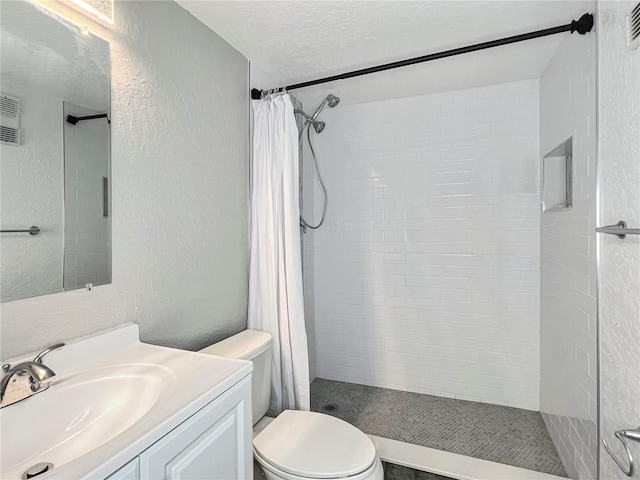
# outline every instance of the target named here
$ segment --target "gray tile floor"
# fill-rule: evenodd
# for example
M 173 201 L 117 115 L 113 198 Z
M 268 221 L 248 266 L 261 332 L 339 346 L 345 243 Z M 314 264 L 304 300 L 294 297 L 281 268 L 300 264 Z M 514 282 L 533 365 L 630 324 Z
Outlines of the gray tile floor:
M 321 379 L 316 379 L 311 386 L 311 410 L 330 414 L 351 423 L 366 433 L 396 440 L 492 461 L 560 476 L 567 476 L 539 413 L 515 408 L 400 391 Z M 419 478 L 404 475 L 397 478 Z

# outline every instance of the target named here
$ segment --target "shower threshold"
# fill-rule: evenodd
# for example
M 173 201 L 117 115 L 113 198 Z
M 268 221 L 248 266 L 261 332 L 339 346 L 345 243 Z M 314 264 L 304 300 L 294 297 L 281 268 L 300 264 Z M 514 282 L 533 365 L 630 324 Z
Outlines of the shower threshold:
M 347 421 L 366 433 L 374 440 L 383 459 L 389 462 L 454 478 L 493 478 L 535 478 L 540 479 L 567 476 L 539 412 L 483 403 L 448 398 L 317 378 L 311 385 L 311 410 L 332 415 Z

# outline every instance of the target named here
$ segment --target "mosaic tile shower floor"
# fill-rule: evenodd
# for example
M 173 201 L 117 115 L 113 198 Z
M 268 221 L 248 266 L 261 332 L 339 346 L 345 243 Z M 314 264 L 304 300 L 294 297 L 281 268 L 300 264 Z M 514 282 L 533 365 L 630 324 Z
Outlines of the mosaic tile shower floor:
M 405 442 L 523 468 L 566 477 L 566 473 L 539 412 L 488 404 L 321 379 L 316 379 L 311 385 L 311 410 L 326 413 L 347 421 L 366 433 Z

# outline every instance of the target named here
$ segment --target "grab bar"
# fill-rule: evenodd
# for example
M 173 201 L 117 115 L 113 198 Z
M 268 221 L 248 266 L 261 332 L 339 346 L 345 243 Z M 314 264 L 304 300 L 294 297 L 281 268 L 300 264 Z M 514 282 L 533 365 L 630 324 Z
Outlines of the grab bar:
M 618 459 L 608 445 L 605 438 L 602 438 L 602 443 L 606 451 L 612 458 L 617 465 L 623 472 L 627 476 L 632 477 L 634 470 L 634 460 L 630 451 L 626 440 L 630 440 L 640 442 L 640 426 L 636 429 L 618 430 L 614 432 L 615 437 L 621 442 L 625 450 L 627 456 L 628 468 Z
M 621 239 L 626 238 L 626 235 L 640 235 L 640 228 L 627 228 L 627 223 L 622 220 L 614 225 L 605 226 L 596 228 L 596 232 L 617 235 Z
M 36 226 L 32 226 L 28 228 L 30 229 L 14 230 L 0 230 L 0 233 L 28 233 L 33 236 L 34 236 L 39 234 L 41 230 Z

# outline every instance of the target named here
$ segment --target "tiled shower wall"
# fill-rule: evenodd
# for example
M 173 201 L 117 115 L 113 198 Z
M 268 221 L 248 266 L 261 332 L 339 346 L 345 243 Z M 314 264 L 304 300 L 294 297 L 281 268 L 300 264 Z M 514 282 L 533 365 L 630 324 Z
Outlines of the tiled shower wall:
M 105 216 L 103 210 L 103 177 L 107 177 L 110 191 L 111 178 L 110 171 L 110 126 L 105 118 L 77 122 L 76 126 L 65 122 L 64 127 L 65 210 L 64 288 L 67 290 L 84 287 L 87 283 L 102 284 L 111 283 L 111 204 Z M 70 103 L 64 102 L 64 118 L 70 114 L 76 116 L 102 114 Z
M 328 126 L 315 140 L 329 196 L 326 226 L 315 233 L 315 318 L 318 377 L 538 410 L 539 397 L 539 81 L 532 80 L 446 93 L 325 109 L 322 115 Z M 316 194 L 316 211 L 322 204 Z
M 540 379 L 541 397 L 540 410 L 566 470 L 571 477 L 579 480 L 597 478 L 597 329 L 596 282 L 596 35 L 587 35 L 582 37 L 566 36 L 541 78 L 541 154 L 545 155 L 569 138 L 573 137 L 573 204 L 571 208 L 559 211 L 541 213 L 541 366 Z M 585 2 L 586 11 L 594 11 L 594 2 Z

